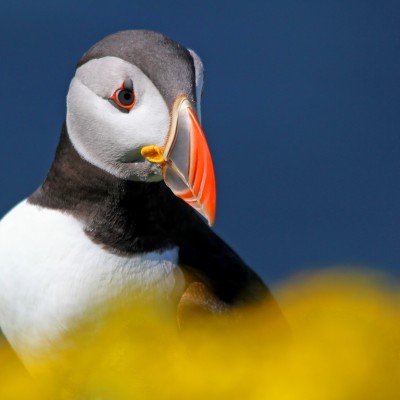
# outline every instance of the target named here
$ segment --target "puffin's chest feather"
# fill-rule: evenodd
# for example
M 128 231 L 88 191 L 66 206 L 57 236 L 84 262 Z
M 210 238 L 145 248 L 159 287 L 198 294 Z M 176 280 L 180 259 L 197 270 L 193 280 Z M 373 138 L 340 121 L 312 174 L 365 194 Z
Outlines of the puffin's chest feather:
M 90 307 L 97 305 L 124 291 L 140 295 L 148 291 L 168 297 L 173 291 L 183 289 L 183 276 L 177 267 L 178 253 L 177 248 L 156 252 L 126 256 L 111 253 L 91 241 L 84 232 L 80 222 L 70 215 L 57 211 L 34 206 L 24 201 L 12 210 L 0 223 L 0 269 L 2 278 L 0 282 L 0 313 L 2 328 L 7 336 L 19 335 L 24 332 L 42 331 L 51 336 L 57 334 L 58 326 L 64 326 L 68 319 L 80 314 Z

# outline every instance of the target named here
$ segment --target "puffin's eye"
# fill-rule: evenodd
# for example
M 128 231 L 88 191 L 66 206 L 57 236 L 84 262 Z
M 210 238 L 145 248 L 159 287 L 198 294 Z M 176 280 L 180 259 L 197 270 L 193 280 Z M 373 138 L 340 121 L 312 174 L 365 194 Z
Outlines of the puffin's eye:
M 134 105 L 136 100 L 135 95 L 133 89 L 133 84 L 131 80 L 127 80 L 114 92 L 110 99 L 120 108 L 124 110 L 128 111 L 132 109 Z
M 134 100 L 134 96 L 133 92 L 126 89 L 122 89 L 117 92 L 117 99 L 121 106 L 130 106 L 133 104 Z

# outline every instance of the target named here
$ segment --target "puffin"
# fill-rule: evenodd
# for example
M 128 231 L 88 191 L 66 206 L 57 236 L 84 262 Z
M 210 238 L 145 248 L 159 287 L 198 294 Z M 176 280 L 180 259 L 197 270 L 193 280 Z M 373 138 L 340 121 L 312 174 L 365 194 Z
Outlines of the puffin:
M 66 113 L 54 159 L 47 176 L 39 188 L 5 215 L 0 223 L 0 327 L 11 346 L 26 366 L 40 361 L 41 349 L 48 343 L 56 342 L 85 313 L 119 295 L 156 297 L 171 303 L 171 308 L 181 322 L 189 310 L 198 308 L 214 314 L 222 313 L 266 301 L 277 318 L 284 317 L 265 282 L 209 227 L 214 223 L 216 208 L 216 187 L 212 158 L 201 124 L 201 100 L 204 78 L 203 63 L 197 54 L 160 33 L 147 30 L 128 30 L 109 35 L 90 48 L 79 61 L 68 91 Z

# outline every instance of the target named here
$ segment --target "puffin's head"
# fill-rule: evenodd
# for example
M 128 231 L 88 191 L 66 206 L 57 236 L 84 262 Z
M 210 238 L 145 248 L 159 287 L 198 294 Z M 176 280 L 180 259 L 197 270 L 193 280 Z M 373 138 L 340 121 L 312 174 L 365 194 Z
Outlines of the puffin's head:
M 192 50 L 188 50 L 159 33 L 148 31 L 124 31 L 106 37 L 86 52 L 79 62 L 70 86 L 67 99 L 67 128 L 72 143 L 80 155 L 89 162 L 119 178 L 130 180 L 151 182 L 163 180 L 173 193 L 192 206 L 212 224 L 214 220 L 216 196 L 214 171 L 210 154 L 200 123 L 200 100 L 203 82 L 203 68 L 201 60 Z

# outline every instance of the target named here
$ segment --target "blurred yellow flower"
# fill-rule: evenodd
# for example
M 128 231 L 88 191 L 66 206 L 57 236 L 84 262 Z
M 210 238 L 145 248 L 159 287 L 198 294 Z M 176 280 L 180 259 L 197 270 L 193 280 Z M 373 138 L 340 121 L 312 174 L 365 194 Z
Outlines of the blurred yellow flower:
M 199 318 L 182 330 L 155 305 L 127 305 L 109 314 L 101 324 L 90 322 L 79 327 L 65 343 L 79 342 L 78 346 L 69 348 L 66 343 L 60 356 L 39 366 L 33 378 L 24 373 L 12 360 L 7 351 L 0 350 L 0 399 L 53 399 L 208 399 L 347 400 L 372 400 L 400 399 L 400 298 L 396 287 L 391 286 L 380 277 L 365 271 L 348 272 L 343 269 L 298 278 L 284 284 L 277 297 L 290 326 L 290 333 L 266 318 L 264 305 L 244 311 L 243 315 L 217 318 Z

